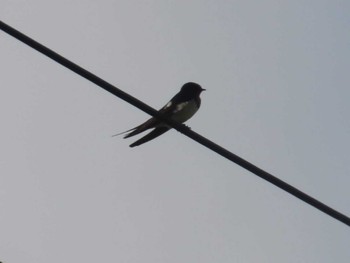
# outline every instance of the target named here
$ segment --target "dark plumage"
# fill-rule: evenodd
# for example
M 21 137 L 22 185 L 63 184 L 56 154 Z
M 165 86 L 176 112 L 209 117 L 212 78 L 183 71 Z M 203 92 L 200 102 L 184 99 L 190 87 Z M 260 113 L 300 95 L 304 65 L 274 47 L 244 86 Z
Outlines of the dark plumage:
M 201 92 L 205 90 L 200 85 L 190 82 L 183 85 L 179 93 L 178 93 L 163 107 L 158 111 L 165 116 L 181 123 L 186 121 L 193 116 L 200 107 L 201 101 L 199 96 Z M 159 136 L 167 131 L 172 128 L 166 124 L 160 121 L 156 118 L 152 117 L 150 119 L 138 126 L 125 132 L 114 135 L 115 136 L 129 132 L 124 138 L 128 138 L 143 132 L 148 129 L 155 128 L 155 129 L 145 136 L 130 145 L 130 147 L 138 146 L 155 138 Z

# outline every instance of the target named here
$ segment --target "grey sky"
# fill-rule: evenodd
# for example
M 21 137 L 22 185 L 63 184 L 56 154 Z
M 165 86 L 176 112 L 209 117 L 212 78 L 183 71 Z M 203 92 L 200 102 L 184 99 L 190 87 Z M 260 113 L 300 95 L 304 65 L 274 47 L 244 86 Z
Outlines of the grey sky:
M 50 60 L 1 31 L 0 67 L 1 77 L 0 111 L 2 145 L 0 151 L 0 261 L 5 263 L 116 262 L 349 262 L 350 228 L 213 153 L 175 131 L 169 132 L 149 143 L 131 150 L 128 146 L 134 139 L 111 138 L 112 134 L 131 128 L 146 119 L 147 115 Z M 349 1 L 337 1 L 86 1 L 2 0 L 0 12 L 2 20 L 122 89 L 156 108 L 160 108 L 188 81 L 198 82 L 207 90 L 202 96 L 202 108 L 187 124 L 200 133 L 343 213 L 350 215 L 350 173 L 349 70 L 350 66 Z

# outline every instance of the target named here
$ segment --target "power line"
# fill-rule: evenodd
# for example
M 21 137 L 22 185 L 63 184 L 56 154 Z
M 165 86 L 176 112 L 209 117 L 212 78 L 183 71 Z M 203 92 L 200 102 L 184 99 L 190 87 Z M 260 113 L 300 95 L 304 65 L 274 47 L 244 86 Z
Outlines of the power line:
M 291 194 L 312 206 L 345 224 L 350 226 L 350 218 L 343 214 L 317 200 L 278 178 L 254 165 L 220 146 L 202 136 L 194 131 L 189 129 L 186 125 L 180 124 L 159 114 L 156 110 L 141 101 L 119 89 L 88 71 L 58 54 L 50 49 L 27 36 L 6 24 L 0 21 L 0 28 L 10 35 L 26 44 L 41 53 L 49 57 L 60 64 L 94 83 L 102 88 L 150 115 L 158 118 L 170 125 L 177 130 L 187 136 L 222 156 L 237 164 L 256 175 Z

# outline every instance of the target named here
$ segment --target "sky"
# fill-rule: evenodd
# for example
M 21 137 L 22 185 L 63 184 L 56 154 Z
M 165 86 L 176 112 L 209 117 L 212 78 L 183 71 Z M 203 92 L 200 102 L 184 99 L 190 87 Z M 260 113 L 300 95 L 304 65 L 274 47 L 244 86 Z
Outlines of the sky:
M 144 113 L 37 52 L 3 32 L 0 32 L 0 85 L 1 146 L 0 151 L 0 259 L 3 263 L 114 262 L 294 262 L 349 262 L 350 228 L 173 130 L 146 144 L 131 149 L 127 146 L 138 138 L 125 140 L 111 135 L 134 127 L 150 117 Z M 186 123 L 195 131 L 346 215 L 350 215 L 350 173 L 349 70 L 350 66 L 349 1 L 332 0 L 198 1 L 111 1 L 92 1 L 2 0 L 0 14 L 2 21 L 12 26 L 119 88 L 157 109 L 163 106 L 186 82 L 193 81 L 204 87 L 200 111 Z

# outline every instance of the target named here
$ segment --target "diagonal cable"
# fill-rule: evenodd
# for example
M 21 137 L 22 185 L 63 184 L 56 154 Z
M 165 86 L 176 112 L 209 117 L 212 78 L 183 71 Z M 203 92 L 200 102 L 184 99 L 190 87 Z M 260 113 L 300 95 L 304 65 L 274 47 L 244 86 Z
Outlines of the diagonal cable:
M 0 29 L 41 53 L 49 57 L 58 63 L 71 70 L 81 76 L 89 80 L 102 88 L 150 115 L 158 118 L 170 125 L 177 130 L 187 136 L 222 156 L 239 165 L 263 179 L 284 190 L 294 196 L 343 223 L 350 226 L 350 218 L 310 196 L 296 188 L 272 175 L 240 157 L 191 130 L 187 126 L 178 123 L 159 114 L 156 110 L 134 97 L 117 88 L 111 84 L 93 74 L 48 48 L 6 24 L 0 21 Z

